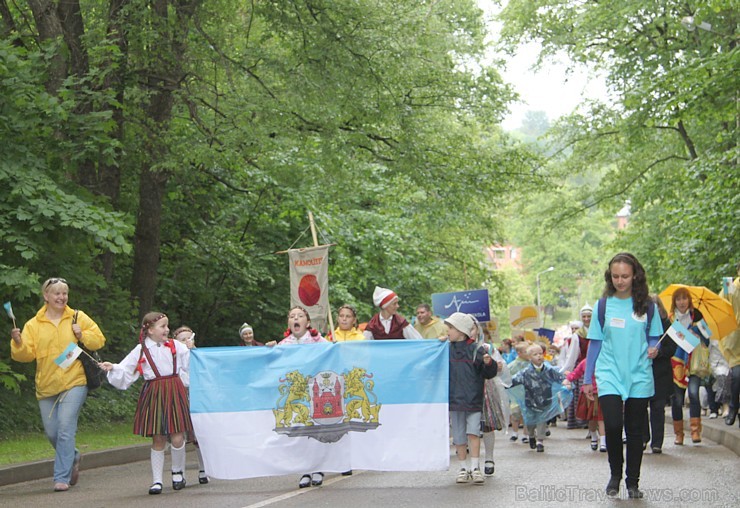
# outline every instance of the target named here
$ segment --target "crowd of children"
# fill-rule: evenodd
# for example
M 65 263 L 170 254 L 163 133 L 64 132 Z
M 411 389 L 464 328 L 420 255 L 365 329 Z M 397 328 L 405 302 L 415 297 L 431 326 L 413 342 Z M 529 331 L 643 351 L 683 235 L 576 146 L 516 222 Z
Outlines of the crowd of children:
M 496 431 L 508 433 L 511 442 L 521 441 L 540 453 L 545 451 L 545 437 L 551 435 L 547 425 L 560 418 L 588 428 L 591 449 L 607 452 L 607 444 L 603 410 L 598 397 L 594 367 L 587 357 L 589 341 L 585 341 L 593 310 L 587 305 L 581 311 L 582 321 L 570 323 L 571 331 L 559 349 L 549 343 L 529 342 L 520 337 L 504 340 L 501 350 L 494 348 L 484 329 L 472 315 L 456 312 L 443 320 L 447 332 L 438 339 L 449 342 L 449 411 L 452 441 L 458 461 L 455 476 L 456 483 L 481 485 L 495 472 L 494 449 Z M 141 376 L 144 380 L 134 418 L 134 433 L 152 438 L 151 459 L 152 482 L 148 492 L 153 495 L 162 493 L 165 449 L 171 447 L 172 490 L 185 488 L 185 444 L 190 441 L 196 445 L 199 465 L 198 483 L 209 482 L 190 418 L 188 394 L 190 350 L 195 348 L 195 333 L 188 326 L 181 326 L 170 336 L 168 316 L 150 311 L 142 320 L 138 345 L 119 363 L 102 362 L 98 365 L 106 372 L 110 385 L 126 390 Z M 338 327 L 327 337 L 332 342 L 416 338 L 415 331 L 398 312 L 398 296 L 391 290 L 377 287 L 373 298 L 380 311 L 375 317 L 370 333 L 359 330 L 356 310 L 351 305 L 341 305 L 337 317 Z M 255 339 L 252 327 L 245 322 L 238 330 L 242 346 L 277 346 L 329 342 L 311 324 L 309 312 L 299 305 L 288 312 L 288 326 L 283 338 L 263 344 Z M 299 480 L 299 488 L 323 484 L 323 472 L 305 473 Z M 640 497 L 635 478 L 627 477 L 630 497 Z M 653 453 L 659 453 L 663 435 L 653 432 Z M 606 491 L 614 492 L 615 457 L 610 456 L 612 477 Z M 629 438 L 643 424 L 630 421 Z M 657 403 L 665 407 L 666 397 L 656 394 Z M 646 419 L 647 431 L 643 446 L 650 440 L 649 427 Z M 485 455 L 481 464 L 481 441 Z

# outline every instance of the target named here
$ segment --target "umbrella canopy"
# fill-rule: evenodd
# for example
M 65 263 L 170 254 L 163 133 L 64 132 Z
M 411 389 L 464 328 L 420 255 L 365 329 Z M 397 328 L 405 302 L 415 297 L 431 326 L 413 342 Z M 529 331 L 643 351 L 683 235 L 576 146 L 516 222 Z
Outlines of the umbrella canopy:
M 737 328 L 737 324 L 732 306 L 729 301 L 705 287 L 697 286 L 688 286 L 681 284 L 671 284 L 664 290 L 659 295 L 666 309 L 670 312 L 674 292 L 679 288 L 686 288 L 691 296 L 694 308 L 698 309 L 702 314 L 712 333 L 712 339 L 719 340 L 726 336 Z

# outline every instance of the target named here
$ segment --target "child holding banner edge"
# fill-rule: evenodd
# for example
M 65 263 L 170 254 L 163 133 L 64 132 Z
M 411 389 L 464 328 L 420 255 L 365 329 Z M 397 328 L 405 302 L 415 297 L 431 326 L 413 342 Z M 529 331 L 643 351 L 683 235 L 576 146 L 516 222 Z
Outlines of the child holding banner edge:
M 299 305 L 291 308 L 288 314 L 288 329 L 284 332 L 285 338 L 279 342 L 273 340 L 264 344 L 267 346 L 305 344 L 324 343 L 328 342 L 320 333 L 319 331 L 310 327 L 311 321 L 310 316 L 307 310 Z M 299 481 L 299 488 L 305 488 L 311 486 L 322 486 L 324 476 L 323 471 L 303 474 Z
M 498 366 L 487 352 L 486 348 L 478 344 L 472 337 L 477 335 L 475 320 L 468 314 L 456 312 L 444 320 L 448 328 L 448 336 L 440 339 L 450 341 L 449 394 L 449 407 L 453 440 L 459 462 L 459 469 L 456 480 L 457 483 L 485 484 L 485 479 L 480 469 L 480 446 L 481 418 L 484 390 L 484 381 L 496 376 Z M 470 452 L 470 460 L 467 456 L 468 448 Z

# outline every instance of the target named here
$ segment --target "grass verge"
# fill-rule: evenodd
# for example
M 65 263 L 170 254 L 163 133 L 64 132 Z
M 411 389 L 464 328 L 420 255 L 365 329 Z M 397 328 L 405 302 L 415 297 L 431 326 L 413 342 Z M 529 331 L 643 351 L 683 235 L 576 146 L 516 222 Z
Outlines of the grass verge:
M 76 439 L 78 449 L 83 453 L 125 446 L 149 443 L 151 439 L 132 434 L 132 422 L 125 423 L 113 423 L 104 425 L 88 426 L 79 426 Z M 54 451 L 42 431 L 29 433 L 12 435 L 12 438 L 0 440 L 0 467 L 12 464 L 30 462 L 54 458 Z

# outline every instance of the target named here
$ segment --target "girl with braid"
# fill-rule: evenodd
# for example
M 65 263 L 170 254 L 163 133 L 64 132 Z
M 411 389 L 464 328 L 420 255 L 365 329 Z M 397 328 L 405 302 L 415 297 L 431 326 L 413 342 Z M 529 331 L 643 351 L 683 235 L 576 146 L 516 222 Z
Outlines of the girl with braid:
M 162 492 L 165 448 L 169 437 L 171 442 L 172 466 L 172 486 L 174 490 L 184 489 L 186 482 L 184 477 L 186 433 L 193 433 L 193 428 L 190 416 L 187 389 L 189 382 L 189 367 L 190 351 L 186 345 L 168 338 L 169 331 L 167 315 L 156 312 L 149 312 L 143 318 L 138 345 L 119 363 L 101 362 L 100 367 L 107 372 L 108 381 L 118 389 L 125 390 L 141 376 L 145 381 L 140 394 L 134 420 L 134 433 L 147 437 L 152 437 L 151 462 L 153 481 L 148 494 L 155 495 Z

